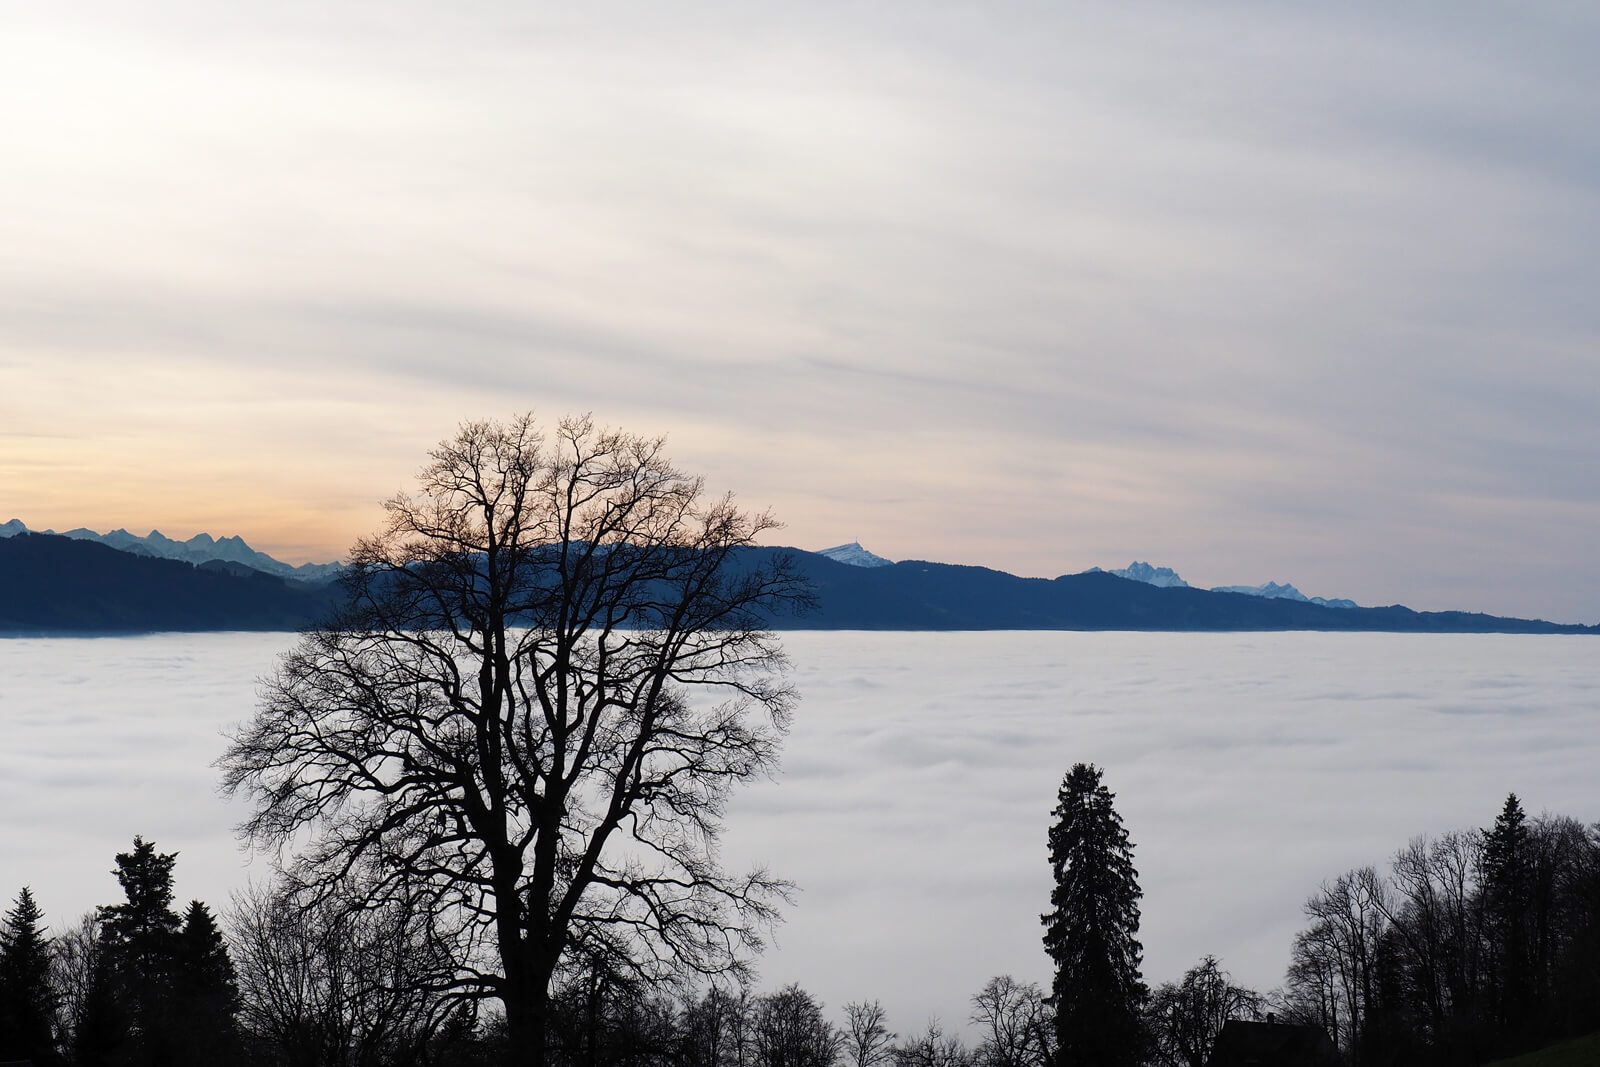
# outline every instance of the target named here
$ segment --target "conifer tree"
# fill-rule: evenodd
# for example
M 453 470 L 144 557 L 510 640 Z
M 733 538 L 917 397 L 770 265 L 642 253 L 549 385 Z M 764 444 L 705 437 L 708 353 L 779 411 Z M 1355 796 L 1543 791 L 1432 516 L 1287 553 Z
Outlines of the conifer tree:
M 1128 835 L 1113 805 L 1114 795 L 1101 783 L 1101 771 L 1091 764 L 1075 764 L 1061 783 L 1049 838 L 1049 856 L 1054 878 L 1050 912 L 1041 918 L 1046 928 L 1044 944 L 1056 967 L 1051 999 L 1055 1014 L 1058 1067 L 1133 1067 L 1140 1062 L 1145 1045 L 1141 1011 L 1149 994 L 1140 977 L 1142 949 L 1137 937 L 1141 896 Z
M 136 1048 L 131 1017 L 118 987 L 118 980 L 108 956 L 102 948 L 91 961 L 88 978 L 71 1043 L 73 1061 L 77 1067 L 122 1067 L 131 1062 Z
M 171 1015 L 179 1024 L 173 1028 L 171 1047 L 174 1067 L 201 1066 L 226 1062 L 237 1053 L 239 1046 L 236 1022 L 239 1000 L 235 972 L 226 944 L 210 910 L 200 901 L 194 900 L 185 913 L 182 927 L 175 939 Z
M 1519 1041 L 1532 1009 L 1533 987 L 1529 939 L 1533 889 L 1532 850 L 1526 816 L 1515 793 L 1509 794 L 1493 827 L 1482 832 L 1483 842 L 1481 861 L 1484 904 L 1489 923 L 1497 994 L 1497 1024 L 1515 1045 Z
M 115 874 L 126 895 L 126 903 L 101 908 L 102 936 L 110 953 L 121 970 L 147 988 L 164 988 L 169 984 L 173 944 L 181 921 L 173 909 L 172 869 L 178 854 L 158 854 L 152 843 L 135 836 L 133 852 L 117 854 Z
M 45 935 L 41 924 L 42 914 L 29 889 L 24 887 L 0 928 L 0 1060 L 30 1060 L 40 1066 L 56 1062 L 57 997 L 50 981 L 51 942 Z
M 176 944 L 181 920 L 171 907 L 173 898 L 172 869 L 178 854 L 157 854 L 153 844 L 135 836 L 133 851 L 117 854 L 114 873 L 126 894 L 126 903 L 99 908 L 103 951 L 106 967 L 108 1009 L 126 1020 L 132 1064 L 166 1067 L 174 1058 L 169 1046 L 175 1030 L 171 1012 Z

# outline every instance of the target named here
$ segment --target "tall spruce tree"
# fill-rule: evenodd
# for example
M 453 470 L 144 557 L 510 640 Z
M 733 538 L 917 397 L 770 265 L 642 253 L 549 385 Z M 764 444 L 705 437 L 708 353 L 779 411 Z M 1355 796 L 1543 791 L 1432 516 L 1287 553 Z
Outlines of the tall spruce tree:
M 0 1061 L 27 1060 L 41 1066 L 57 1062 L 57 997 L 50 979 L 51 942 L 42 929 L 42 913 L 28 888 L 24 886 L 0 927 Z
M 1142 949 L 1138 940 L 1140 891 L 1132 861 L 1132 844 L 1113 805 L 1114 795 L 1101 783 L 1101 771 L 1091 764 L 1075 764 L 1062 781 L 1049 838 L 1049 856 L 1054 878 L 1050 912 L 1043 916 L 1045 947 L 1057 967 L 1050 1002 L 1055 1012 L 1058 1067 L 1137 1067 L 1146 1045 L 1141 1013 L 1149 993 L 1140 976 Z
M 109 994 L 117 1013 L 128 1022 L 129 1063 L 165 1067 L 173 1062 L 171 1043 L 178 1023 L 172 1012 L 175 955 L 180 919 L 173 909 L 172 869 L 178 854 L 157 854 L 153 844 L 135 836 L 133 851 L 117 854 L 114 873 L 126 894 L 126 903 L 99 908 L 102 944 L 109 980 Z
M 178 1022 L 170 1041 L 173 1067 L 206 1067 L 227 1062 L 236 1057 L 240 1049 L 236 1022 L 239 1000 L 235 971 L 225 941 L 208 907 L 198 899 L 190 903 L 174 943 L 171 1014 Z
M 1483 896 L 1490 932 L 1497 1024 L 1511 1049 L 1521 1045 L 1535 1003 L 1530 942 L 1534 871 L 1531 839 L 1524 812 L 1515 793 L 1508 796 L 1492 828 L 1482 831 L 1483 846 L 1481 856 Z

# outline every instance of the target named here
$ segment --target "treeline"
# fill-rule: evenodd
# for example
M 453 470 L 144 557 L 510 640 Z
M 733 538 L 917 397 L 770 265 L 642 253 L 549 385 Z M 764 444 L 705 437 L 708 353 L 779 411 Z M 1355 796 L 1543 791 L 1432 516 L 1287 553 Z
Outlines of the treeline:
M 452 965 L 425 909 L 301 894 L 286 884 L 238 893 L 219 921 L 202 901 L 174 910 L 172 872 L 176 857 L 137 837 L 113 870 L 126 899 L 96 909 L 56 938 L 47 936 L 41 907 L 25 887 L 0 923 L 0 1062 L 23 1060 L 44 1067 L 184 1067 L 228 1063 L 249 1067 L 456 1067 L 503 1062 L 508 1044 L 502 1016 L 484 1003 L 463 998 L 438 976 Z M 1205 1067 L 1224 1022 L 1267 1018 L 1319 1027 L 1334 1039 L 1351 1067 L 1407 1064 L 1464 1067 L 1600 1028 L 1600 830 L 1561 816 L 1527 817 L 1513 794 L 1491 828 L 1416 838 L 1397 853 L 1386 875 L 1364 866 L 1323 885 L 1305 906 L 1311 925 L 1296 937 L 1285 986 L 1265 994 L 1235 985 L 1215 957 L 1204 957 L 1179 980 L 1133 991 L 1140 1034 L 1123 1038 L 1131 1060 L 1157 1067 Z M 999 975 L 971 998 L 970 1043 L 937 1021 L 897 1034 L 877 1001 L 848 1002 L 831 1021 L 821 1002 L 797 985 L 767 993 L 665 987 L 631 975 L 619 947 L 600 941 L 582 946 L 554 991 L 546 1063 L 561 1067 L 1076 1067 L 1058 1011 L 1084 995 L 1096 1002 L 1086 1024 L 1091 1038 L 1113 1009 L 1085 985 L 1048 996 L 1036 984 Z
M 181 915 L 173 908 L 173 855 L 137 837 L 131 851 L 117 855 L 115 871 L 126 900 L 96 909 L 58 937 L 47 936 L 42 909 L 26 887 L 0 923 L 0 1062 L 29 1061 L 40 1067 L 462 1067 L 502 1062 L 506 1047 L 503 1019 L 436 982 L 441 961 L 424 910 L 327 898 L 307 900 L 285 885 L 238 894 L 223 914 L 226 937 L 208 905 L 193 901 Z M 1002 975 L 973 996 L 970 1022 L 980 1035 L 971 1047 L 936 1021 L 903 1036 L 890 1030 L 885 1010 L 875 1001 L 846 1004 L 838 1024 L 826 1018 L 823 1004 L 797 985 L 760 995 L 726 989 L 679 991 L 632 979 L 617 956 L 598 943 L 584 947 L 556 990 L 546 1062 L 557 1067 L 824 1067 L 847 1064 L 863 1067 L 1045 1067 L 1052 1059 L 1050 1021 L 1040 988 Z
M 1567 817 L 1544 815 L 1529 820 L 1513 793 L 1491 828 L 1415 838 L 1395 855 L 1386 877 L 1370 866 L 1354 869 L 1323 886 L 1305 905 L 1311 925 L 1296 937 L 1285 987 L 1275 999 L 1282 1014 L 1322 1027 L 1336 1040 L 1353 1067 L 1396 1064 L 1471 1065 L 1600 1029 L 1600 831 Z

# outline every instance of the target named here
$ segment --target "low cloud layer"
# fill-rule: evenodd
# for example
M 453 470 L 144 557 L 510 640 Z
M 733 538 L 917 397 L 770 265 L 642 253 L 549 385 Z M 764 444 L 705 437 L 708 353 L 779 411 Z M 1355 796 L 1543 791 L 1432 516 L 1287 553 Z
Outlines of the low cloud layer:
M 1322 883 L 1357 865 L 1382 864 L 1414 835 L 1489 825 L 1510 791 L 1527 807 L 1595 821 L 1593 774 L 1600 752 L 1592 701 L 1600 683 L 1589 638 L 1505 635 L 1000 633 L 913 634 L 786 634 L 803 700 L 776 781 L 748 785 L 730 803 L 723 859 L 735 869 L 763 862 L 801 888 L 759 970 L 764 988 L 799 981 L 836 1011 L 848 1000 L 880 998 L 900 1032 L 914 1032 L 934 1014 L 951 1026 L 966 1020 L 969 996 L 995 973 L 1044 982 L 1050 973 L 1039 940 L 1050 887 L 1045 841 L 1058 783 L 1074 761 L 1100 764 L 1132 838 L 1143 892 L 1145 975 L 1153 982 L 1176 978 L 1204 954 L 1215 953 L 1242 983 L 1265 989 L 1280 983 L 1303 902 Z M 269 875 L 264 861 L 245 862 L 229 831 L 244 811 L 218 798 L 211 763 L 224 748 L 222 729 L 251 715 L 254 683 L 287 645 L 286 635 L 160 635 L 145 638 L 0 642 L 0 854 L 5 854 L 5 898 L 30 884 L 54 929 L 119 896 L 111 858 L 138 834 L 178 853 L 176 895 L 225 905 L 230 890 Z

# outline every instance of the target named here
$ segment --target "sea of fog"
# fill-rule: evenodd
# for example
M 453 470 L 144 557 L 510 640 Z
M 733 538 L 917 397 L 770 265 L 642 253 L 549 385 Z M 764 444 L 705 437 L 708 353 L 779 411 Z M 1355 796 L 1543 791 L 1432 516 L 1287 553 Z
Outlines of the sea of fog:
M 1059 780 L 1074 761 L 1100 764 L 1131 836 L 1142 886 L 1146 979 L 1173 979 L 1205 953 L 1217 954 L 1237 980 L 1264 990 L 1279 984 L 1305 899 L 1323 882 L 1358 864 L 1381 864 L 1413 835 L 1489 824 L 1511 790 L 1530 809 L 1600 820 L 1600 639 L 1584 636 L 986 632 L 982 633 L 847 633 L 785 634 L 802 700 L 776 781 L 752 783 L 732 799 L 723 852 L 729 866 L 767 865 L 800 888 L 760 967 L 763 988 L 799 981 L 837 1013 L 844 1001 L 879 998 L 900 1032 L 918 1030 L 933 1016 L 963 1027 L 970 995 L 995 973 L 1048 982 L 1039 917 L 1048 905 L 1047 830 Z M 163 635 L 127 638 L 0 640 L 0 898 L 29 884 L 57 930 L 94 905 L 119 901 L 112 859 L 137 833 L 180 855 L 175 871 L 178 895 L 225 906 L 230 890 L 269 872 L 237 849 L 230 830 L 244 812 L 218 796 L 212 763 L 225 746 L 223 731 L 252 714 L 256 682 L 295 638 L 284 634 Z

